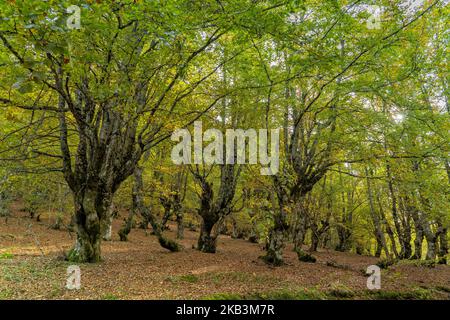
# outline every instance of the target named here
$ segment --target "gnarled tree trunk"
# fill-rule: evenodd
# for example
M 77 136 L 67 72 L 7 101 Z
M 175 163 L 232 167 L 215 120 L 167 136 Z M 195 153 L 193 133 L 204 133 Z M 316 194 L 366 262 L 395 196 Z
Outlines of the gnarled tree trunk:
M 103 226 L 107 217 L 107 212 L 112 200 L 112 195 L 100 193 L 92 190 L 81 190 L 74 195 L 75 209 L 75 220 L 77 235 L 77 240 L 73 249 L 69 252 L 68 259 L 75 262 L 99 262 L 101 259 L 101 245 Z
M 182 206 L 180 202 L 176 198 L 173 209 L 176 218 L 177 228 L 177 238 L 179 239 L 183 239 L 184 237 L 184 215 L 182 211 Z
M 278 210 L 274 215 L 274 224 L 269 233 L 266 245 L 266 253 L 263 257 L 264 261 L 275 266 L 283 265 L 283 251 L 286 234 L 288 230 L 288 225 L 287 221 L 288 211 L 291 205 L 288 194 L 287 188 L 281 182 L 277 176 L 273 176 L 278 202 Z M 272 207 L 276 209 L 275 203 L 275 199 L 271 193 L 268 197 L 272 203 Z
M 286 213 L 284 208 L 281 208 L 279 213 L 274 216 L 274 224 L 273 228 L 269 231 L 268 241 L 266 245 L 266 255 L 262 258 L 268 263 L 277 266 L 283 264 L 283 254 L 284 242 L 285 234 L 287 229 L 286 218 Z
M 448 240 L 447 236 L 448 230 L 441 225 L 443 224 L 439 224 L 439 227 L 442 228 L 442 229 L 439 236 L 439 245 L 438 258 L 438 262 L 441 264 L 447 264 L 447 256 L 449 253 L 449 249 Z
M 198 212 L 202 219 L 200 234 L 198 241 L 198 250 L 207 253 L 216 253 L 217 239 L 220 232 L 220 224 L 226 216 L 230 214 L 233 206 L 232 201 L 234 197 L 237 182 L 241 169 L 234 164 L 220 165 L 221 173 L 220 185 L 215 199 L 212 184 L 207 181 L 207 176 L 199 172 L 198 167 L 196 171 L 192 170 L 194 177 L 200 185 L 202 190 L 200 197 L 200 206 Z
M 216 252 L 217 242 L 217 235 L 213 234 L 212 231 L 214 226 L 217 221 L 213 221 L 216 219 L 203 219 L 200 230 L 200 235 L 198 241 L 197 248 L 201 251 L 207 253 L 214 253 Z

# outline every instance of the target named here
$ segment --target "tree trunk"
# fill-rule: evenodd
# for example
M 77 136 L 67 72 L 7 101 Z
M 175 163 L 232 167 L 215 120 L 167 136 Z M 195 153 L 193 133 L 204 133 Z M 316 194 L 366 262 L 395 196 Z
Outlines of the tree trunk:
M 278 266 L 283 264 L 283 260 L 284 236 L 284 231 L 278 227 L 274 227 L 270 232 L 269 236 L 269 240 L 267 244 L 267 252 L 264 258 L 266 262 L 273 265 Z
M 283 265 L 283 256 L 284 240 L 285 234 L 287 227 L 285 220 L 286 214 L 284 206 L 281 206 L 279 213 L 274 218 L 274 227 L 270 231 L 267 244 L 266 245 L 267 252 L 263 259 L 268 263 L 275 266 Z
M 134 217 L 138 208 L 138 193 L 140 192 L 139 187 L 139 183 L 134 182 L 131 195 L 132 199 L 132 206 L 126 219 L 122 227 L 119 231 L 118 233 L 120 238 L 120 241 L 128 241 L 128 236 L 131 231 L 133 224 Z M 139 175 L 143 174 L 138 172 L 136 173 L 135 171 L 135 178 L 137 174 L 137 179 L 140 179 Z M 146 221 L 145 225 L 147 226 L 149 221 L 144 218 L 145 222 Z M 136 170 L 141 170 L 140 168 L 136 168 Z
M 414 241 L 414 255 L 411 256 L 411 259 L 415 259 L 420 260 L 422 257 L 422 249 L 423 239 L 424 237 L 423 232 L 420 226 L 418 228 L 417 225 L 415 231 L 416 233 Z
M 198 241 L 198 250 L 205 253 L 214 253 L 216 252 L 217 242 L 217 236 L 213 235 L 212 234 L 212 230 L 215 223 L 216 222 L 206 220 L 206 222 L 204 219 L 201 225 L 200 234 Z
M 374 256 L 379 258 L 381 255 L 383 248 L 382 242 L 381 241 L 378 235 L 379 234 L 375 234 L 376 238 L 376 248 Z
M 102 225 L 106 216 L 108 208 L 111 204 L 112 195 L 103 194 L 90 190 L 75 193 L 75 217 L 77 236 L 77 240 L 75 246 L 70 252 L 68 256 L 69 261 L 78 262 L 99 262 L 101 259 L 101 249 L 100 249 L 102 234 Z
M 120 238 L 120 241 L 128 241 L 128 236 L 131 231 L 133 223 L 134 216 L 135 212 L 133 208 L 129 213 L 122 227 L 119 231 L 118 234 Z
M 207 176 L 201 174 L 198 170 L 195 172 L 193 171 L 194 177 L 201 187 L 202 191 L 200 197 L 200 206 L 198 212 L 202 219 L 201 231 L 198 241 L 198 250 L 208 253 L 215 253 L 216 251 L 217 238 L 220 232 L 221 224 L 226 217 L 231 213 L 233 204 L 232 203 L 235 193 L 237 181 L 241 171 L 241 167 L 231 164 L 226 164 L 220 166 L 221 172 L 219 189 L 215 198 L 212 183 L 207 181 Z M 212 235 L 211 233 L 214 227 L 216 232 Z
M 164 209 L 164 213 L 161 222 L 161 226 L 162 230 L 166 230 L 167 228 L 167 223 L 171 216 L 171 208 L 172 206 L 170 200 L 166 199 L 163 200 L 165 201 L 161 201 Z
M 439 261 L 437 261 L 441 264 L 447 264 L 447 256 L 449 252 L 449 250 L 447 234 L 448 231 L 447 228 L 442 228 L 442 230 L 439 236 L 439 248 L 438 257 Z
M 296 213 L 297 219 L 295 227 L 294 236 L 294 249 L 296 252 L 299 248 L 301 250 L 306 236 L 307 228 L 306 214 L 303 212 L 298 208 L 298 212 Z
M 377 247 L 376 251 L 375 256 L 379 257 L 381 254 L 381 250 L 383 249 L 388 259 L 392 258 L 391 257 L 387 245 L 386 241 L 385 236 L 381 227 L 380 219 L 377 212 L 375 211 L 374 204 L 372 189 L 369 174 L 369 170 L 366 168 L 365 172 L 367 177 L 367 190 L 369 201 L 369 207 L 371 216 L 374 224 L 375 230 L 375 235 L 377 242 Z
M 311 245 L 309 249 L 310 252 L 316 252 L 318 247 L 319 241 L 319 235 L 317 225 L 316 223 L 313 223 L 309 226 L 311 226 Z
M 353 220 L 353 192 L 349 191 L 347 193 L 347 202 L 346 206 L 343 211 L 342 218 L 343 216 L 341 223 L 336 226 L 338 237 L 338 244 L 336 248 L 337 251 L 345 252 L 350 251 L 351 247 L 352 228 Z M 345 203 L 345 195 L 341 198 L 343 199 L 343 203 Z
M 427 243 L 427 247 L 426 260 L 435 260 L 436 256 L 436 238 L 433 232 L 432 232 L 430 224 L 425 219 L 425 217 L 421 217 L 422 213 L 419 212 L 419 217 L 421 221 L 422 227 Z
M 395 244 L 395 240 L 392 235 L 393 235 L 392 230 L 388 230 L 391 240 L 393 249 L 395 248 L 394 252 L 395 256 L 401 259 L 409 258 L 411 255 L 410 237 L 408 240 L 408 233 L 409 227 L 404 222 L 402 225 L 399 215 L 397 204 L 397 198 L 394 189 L 394 180 L 392 176 L 391 169 L 389 162 L 386 162 L 386 171 L 388 179 L 388 185 L 389 193 L 391 200 L 391 206 L 392 216 L 394 223 L 395 229 L 397 232 L 398 239 L 400 246 L 400 253 L 397 252 Z M 385 150 L 387 150 L 386 141 L 385 142 Z M 408 227 L 406 231 L 403 227 Z M 386 223 L 389 223 L 386 219 Z M 381 209 L 381 203 L 380 206 Z
M 381 202 L 380 196 L 377 192 L 377 200 L 379 207 L 379 211 L 382 219 L 382 223 L 384 224 L 386 229 L 386 233 L 387 233 L 391 242 L 391 247 L 395 257 L 399 258 L 404 253 L 399 254 L 397 250 L 395 238 L 394 233 L 388 221 Z M 402 245 L 402 252 L 404 252 L 404 248 Z M 402 241 L 399 242 L 402 244 Z M 401 236 L 400 234 L 399 237 Z
M 209 253 L 216 253 L 216 237 L 213 237 L 211 233 L 214 226 L 218 221 L 220 217 L 214 209 L 213 206 L 213 194 L 212 185 L 203 177 L 197 175 L 196 177 L 201 185 L 202 191 L 200 198 L 200 208 L 197 210 L 202 219 L 199 238 L 198 237 L 197 249 L 202 252 Z
M 411 238 L 412 240 L 411 231 L 411 227 L 410 222 L 411 224 L 411 218 L 409 214 L 407 212 L 407 215 L 403 224 L 403 239 L 404 253 L 402 257 L 404 259 L 409 259 L 412 255 Z
M 182 205 L 177 202 L 175 202 L 174 207 L 174 213 L 176 218 L 177 226 L 177 239 L 183 239 L 184 237 L 184 216 L 182 210 Z
M 415 259 L 420 260 L 422 257 L 422 246 L 424 235 L 423 231 L 418 212 L 418 210 L 412 206 L 408 205 L 404 207 L 408 210 L 411 215 L 414 222 L 415 235 L 414 244 L 414 253 L 411 257 L 411 259 Z
M 111 241 L 112 235 L 112 223 L 114 218 L 115 212 L 114 214 L 115 209 L 114 205 L 112 202 L 108 209 L 106 213 L 106 216 L 104 220 L 103 229 L 103 240 L 107 241 Z

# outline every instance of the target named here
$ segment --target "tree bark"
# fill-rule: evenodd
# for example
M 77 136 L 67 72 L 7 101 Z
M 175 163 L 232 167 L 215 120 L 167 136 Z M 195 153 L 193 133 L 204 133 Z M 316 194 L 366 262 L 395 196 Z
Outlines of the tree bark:
M 310 226 L 311 232 L 311 245 L 309 249 L 310 252 L 316 252 L 318 247 L 319 241 L 319 237 L 318 228 L 316 223 L 312 223 Z
M 112 202 L 108 209 L 106 213 L 106 216 L 104 220 L 103 229 L 103 240 L 106 241 L 111 241 L 112 237 L 112 225 L 115 214 L 115 207 L 113 203 Z
M 182 211 L 182 207 L 180 203 L 177 200 L 174 205 L 174 213 L 176 218 L 177 226 L 177 239 L 183 239 L 184 237 L 184 215 Z
M 395 236 L 393 231 L 388 221 L 381 202 L 380 196 L 377 192 L 377 200 L 379 207 L 379 211 L 382 219 L 382 223 L 384 224 L 386 229 L 386 233 L 387 233 L 391 242 L 391 245 L 392 251 L 395 257 L 398 258 L 402 255 L 398 253 L 398 251 L 396 245 Z
M 421 212 L 419 212 L 419 218 L 421 222 L 422 229 L 424 233 L 427 243 L 427 247 L 426 260 L 435 260 L 436 256 L 436 237 L 434 233 L 433 233 L 430 225 L 428 221 L 426 221 L 425 217 L 423 217 Z
M 216 253 L 217 238 L 220 232 L 220 228 L 224 218 L 230 214 L 233 206 L 232 202 L 234 197 L 237 183 L 241 171 L 241 167 L 231 164 L 220 165 L 221 174 L 220 183 L 216 198 L 214 198 L 213 186 L 211 182 L 207 181 L 207 176 L 199 172 L 198 167 L 196 172 L 192 170 L 194 177 L 201 187 L 200 202 L 200 206 L 198 212 L 202 219 L 201 229 L 198 241 L 198 250 L 207 253 Z M 214 227 L 216 232 L 212 234 Z
M 439 246 L 438 259 L 438 263 L 443 264 L 447 264 L 447 256 L 449 252 L 448 238 L 447 235 L 448 231 L 447 228 L 443 228 L 441 224 L 440 227 L 442 228 L 441 232 L 439 236 Z
M 269 234 L 268 241 L 266 245 L 267 250 L 266 255 L 262 258 L 268 263 L 275 266 L 283 265 L 283 254 L 285 231 L 287 228 L 283 217 L 285 214 L 284 212 L 280 212 L 279 214 L 274 217 L 274 225 Z M 284 211 L 282 208 L 280 211 Z
M 216 252 L 217 242 L 217 236 L 213 235 L 212 232 L 215 222 L 206 220 L 203 220 L 200 230 L 200 235 L 198 241 L 198 248 L 201 252 L 210 253 L 214 253 Z
M 405 203 L 404 207 L 406 211 L 410 214 L 414 223 L 415 238 L 414 239 L 414 253 L 411 257 L 411 259 L 421 260 L 422 256 L 422 247 L 424 235 L 421 222 L 419 216 L 418 210 L 413 206 L 408 204 L 408 198 L 403 199 Z
M 377 242 L 377 246 L 376 255 L 378 258 L 381 254 L 381 249 L 383 249 L 388 259 L 392 258 L 391 257 L 387 245 L 384 233 L 383 232 L 378 214 L 375 210 L 374 203 L 372 188 L 369 175 L 369 170 L 367 167 L 365 171 L 367 178 L 366 177 L 367 185 L 367 192 L 369 200 L 369 207 L 371 216 L 374 224 L 375 230 L 375 235 Z
M 69 261 L 78 262 L 99 262 L 101 259 L 101 252 L 102 226 L 106 217 L 108 208 L 111 204 L 112 198 L 112 194 L 100 194 L 92 190 L 86 190 L 75 194 L 75 217 L 77 236 L 77 240 L 75 246 L 69 253 L 68 257 Z
M 296 223 L 294 229 L 294 250 L 297 251 L 297 249 L 302 249 L 302 247 L 304 243 L 307 231 L 307 222 L 306 213 L 301 208 L 297 207 L 296 210 L 295 216 L 297 217 Z
M 283 253 L 284 243 L 286 235 L 286 231 L 288 230 L 288 225 L 286 221 L 287 217 L 290 203 L 284 189 L 277 189 L 279 207 L 277 212 L 274 216 L 274 223 L 273 228 L 269 231 L 268 240 L 266 244 L 266 255 L 262 258 L 267 263 L 275 266 L 279 266 L 284 263 L 283 258 Z M 269 197 L 273 203 L 272 208 L 275 208 L 275 200 L 272 194 L 270 194 Z
M 128 241 L 128 236 L 131 231 L 133 223 L 134 215 L 135 215 L 135 211 L 133 208 L 129 213 L 122 227 L 119 231 L 118 234 L 120 238 L 120 241 Z

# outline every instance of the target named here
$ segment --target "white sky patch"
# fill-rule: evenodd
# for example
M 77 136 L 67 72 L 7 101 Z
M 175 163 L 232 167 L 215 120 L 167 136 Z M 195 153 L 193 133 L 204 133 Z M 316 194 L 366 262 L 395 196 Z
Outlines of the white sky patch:
M 304 10 L 298 12 L 292 13 L 286 18 L 287 22 L 297 25 L 300 24 L 305 21 L 308 20 L 313 13 L 313 10 L 309 9 L 305 11 L 302 11 Z
M 293 24 L 301 24 L 299 23 L 303 22 L 303 14 L 297 13 L 292 13 L 287 17 L 287 21 Z
M 420 10 L 423 5 L 425 1 L 426 0 L 404 0 L 406 1 L 402 1 L 399 5 L 400 8 L 405 11 L 406 15 L 410 16 L 415 14 Z
M 393 115 L 393 118 L 394 120 L 397 124 L 402 122 L 404 120 L 404 116 L 403 114 L 399 112 L 395 112 Z

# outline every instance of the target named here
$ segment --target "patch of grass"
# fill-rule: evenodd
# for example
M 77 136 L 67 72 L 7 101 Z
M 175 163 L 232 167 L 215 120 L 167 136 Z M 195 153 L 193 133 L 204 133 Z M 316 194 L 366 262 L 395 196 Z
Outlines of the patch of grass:
M 53 285 L 53 288 L 49 295 L 51 299 L 52 298 L 57 298 L 61 296 L 62 294 L 63 296 L 64 290 L 62 288 L 56 285 Z
M 278 290 L 265 293 L 258 293 L 250 294 L 246 299 L 267 300 L 322 300 L 327 298 L 326 294 L 317 290 L 313 289 L 308 289 L 298 289 L 297 290 L 287 289 Z
M 185 282 L 194 283 L 198 282 L 199 278 L 197 276 L 190 274 L 186 274 L 188 275 L 183 275 L 179 278 L 180 280 Z
M 333 297 L 340 299 L 346 299 L 353 298 L 355 295 L 355 293 L 349 288 L 342 284 L 332 284 L 331 289 L 327 292 L 328 296 Z
M 432 299 L 432 295 L 430 290 L 425 289 L 421 288 L 417 288 L 410 291 L 386 291 L 382 290 L 376 291 L 369 291 L 369 296 L 374 299 L 383 300 L 427 300 Z
M 12 298 L 13 292 L 12 290 L 8 289 L 0 289 L 0 300 L 7 300 Z
M 1 275 L 4 280 L 11 282 L 15 282 L 17 283 L 23 281 L 23 278 L 20 272 L 16 272 L 18 271 L 12 267 L 8 266 L 3 266 L 3 268 L 1 270 Z
M 5 253 L 0 253 L 0 260 L 3 259 L 13 259 L 14 255 L 13 254 L 8 252 L 3 252 Z
M 314 289 L 299 289 L 295 290 L 291 289 L 283 289 L 266 292 L 257 292 L 246 294 L 220 293 L 209 295 L 202 299 L 217 300 L 322 300 L 327 298 L 326 294 L 320 292 Z
M 421 266 L 430 268 L 434 268 L 436 264 L 436 261 L 434 260 L 418 260 L 417 263 L 418 266 Z
M 356 297 L 383 300 L 427 300 L 433 298 L 432 293 L 429 289 L 418 288 L 408 291 L 385 291 L 381 290 L 373 291 L 366 291 L 356 292 L 340 284 L 332 286 L 331 290 L 325 291 L 320 291 L 316 289 L 309 289 L 305 288 L 295 289 L 283 289 L 265 292 L 257 292 L 245 294 L 229 293 L 217 293 L 205 296 L 201 299 L 208 300 L 324 300 L 328 299 L 332 300 L 339 299 L 351 299 Z
M 12 282 L 19 283 L 27 281 L 34 281 L 43 279 L 47 279 L 47 281 L 53 282 L 57 274 L 56 271 L 58 266 L 51 263 L 44 264 L 40 263 L 35 263 L 29 260 L 25 260 L 17 263 L 0 266 L 0 277 L 7 281 Z
M 117 300 L 121 299 L 117 296 L 113 294 L 109 293 L 110 294 L 106 294 L 101 297 L 101 300 Z
M 432 260 L 419 260 L 413 259 L 415 260 L 403 259 L 405 260 L 401 260 L 397 263 L 400 265 L 406 265 L 410 266 L 423 267 L 434 268 L 436 264 L 436 261 Z

